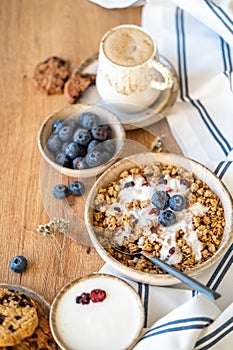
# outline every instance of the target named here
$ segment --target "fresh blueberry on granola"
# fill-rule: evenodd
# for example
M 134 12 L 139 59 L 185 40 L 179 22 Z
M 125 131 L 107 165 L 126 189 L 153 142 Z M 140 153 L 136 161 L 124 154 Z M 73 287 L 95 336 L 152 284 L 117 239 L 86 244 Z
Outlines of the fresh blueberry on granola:
M 169 203 L 168 201 L 169 206 L 172 210 L 177 211 L 175 212 L 183 210 L 186 206 L 187 201 L 186 200 L 182 195 L 177 194 L 175 195 L 170 198 L 169 199 Z
M 155 192 L 152 197 L 152 203 L 157 209 L 162 210 L 168 206 L 168 202 L 170 197 L 168 193 L 166 191 L 160 190 L 156 192 Z
M 159 213 L 158 220 L 158 221 L 161 225 L 166 227 L 169 226 L 173 225 L 176 221 L 176 217 L 173 211 L 172 211 L 168 209 L 169 210 L 165 210 Z

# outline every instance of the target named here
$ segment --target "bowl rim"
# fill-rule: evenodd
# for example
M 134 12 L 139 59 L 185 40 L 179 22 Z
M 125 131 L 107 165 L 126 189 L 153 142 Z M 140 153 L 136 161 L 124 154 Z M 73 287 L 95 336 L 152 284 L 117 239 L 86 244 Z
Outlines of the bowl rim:
M 61 338 L 57 332 L 55 319 L 56 311 L 59 301 L 63 294 L 71 288 L 80 282 L 91 279 L 96 278 L 105 278 L 110 279 L 116 281 L 128 289 L 133 296 L 136 302 L 138 307 L 137 307 L 140 318 L 138 326 L 133 339 L 129 345 L 125 350 L 129 350 L 133 348 L 139 339 L 141 335 L 144 326 L 145 320 L 145 310 L 141 299 L 139 294 L 136 290 L 130 283 L 118 276 L 113 275 L 108 273 L 100 272 L 95 272 L 90 274 L 89 274 L 78 277 L 65 284 L 58 292 L 54 298 L 51 304 L 49 316 L 49 321 L 52 334 L 55 340 L 61 349 L 66 350 L 65 346 L 61 339 Z
M 39 129 L 38 133 L 37 142 L 39 150 L 43 158 L 55 169 L 60 172 L 64 174 L 75 178 L 80 177 L 89 177 L 94 176 L 101 173 L 116 161 L 120 156 L 123 151 L 126 136 L 125 131 L 117 115 L 100 105 L 85 104 L 81 103 L 76 103 L 78 104 L 69 105 L 57 110 L 49 115 L 42 123 Z M 62 166 L 53 161 L 45 151 L 46 145 L 43 145 L 42 139 L 44 130 L 45 130 L 47 125 L 52 118 L 65 120 L 69 118 L 74 114 L 80 114 L 90 109 L 98 109 L 109 115 L 111 118 L 111 125 L 117 125 L 122 136 L 114 138 L 118 143 L 117 149 L 114 154 L 109 161 L 98 166 L 93 168 L 81 169 L 82 170 L 67 168 Z M 67 114 L 68 112 L 69 115 L 65 117 L 59 117 L 59 114 L 63 114 L 63 113 Z
M 112 266 L 115 270 L 136 281 L 153 285 L 167 285 L 179 283 L 181 282 L 174 277 L 168 274 L 153 274 L 134 269 L 119 262 L 110 255 L 99 242 L 92 228 L 92 222 L 89 214 L 90 210 L 93 214 L 93 209 L 90 204 L 95 196 L 100 185 L 104 180 L 108 174 L 113 174 L 113 169 L 115 169 L 125 162 L 132 161 L 132 165 L 136 163 L 136 158 L 143 156 L 144 160 L 148 154 L 153 157 L 155 162 L 162 162 L 166 163 L 165 159 L 171 158 L 175 160 L 189 162 L 194 168 L 203 169 L 217 181 L 223 192 L 226 197 L 226 199 L 230 205 L 230 218 L 227 229 L 228 235 L 225 241 L 221 243 L 219 248 L 215 254 L 203 263 L 185 271 L 186 275 L 194 276 L 205 271 L 216 263 L 223 255 L 227 250 L 233 240 L 233 201 L 230 193 L 226 186 L 214 172 L 199 162 L 188 157 L 173 153 L 167 153 L 161 152 L 157 153 L 149 152 L 142 152 L 124 158 L 115 163 L 102 174 L 97 180 L 89 192 L 85 206 L 84 215 L 86 227 L 90 238 L 95 248 L 105 262 Z M 111 177 L 106 184 L 114 180 Z M 139 162 L 136 164 L 141 165 L 143 161 Z M 179 166 L 185 168 L 184 164 Z M 192 172 L 198 177 L 194 171 Z M 130 167 L 125 168 L 129 169 Z

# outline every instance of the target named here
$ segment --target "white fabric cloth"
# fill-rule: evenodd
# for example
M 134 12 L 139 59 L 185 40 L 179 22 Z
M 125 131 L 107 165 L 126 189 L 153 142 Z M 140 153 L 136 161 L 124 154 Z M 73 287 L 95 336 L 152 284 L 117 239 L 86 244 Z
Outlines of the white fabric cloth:
M 196 160 L 210 168 L 225 184 L 233 196 L 233 75 L 232 71 L 233 63 L 233 0 L 147 0 L 144 5 L 142 16 L 142 26 L 152 34 L 157 42 L 160 54 L 168 59 L 173 65 L 178 73 L 180 88 L 178 100 L 167 117 L 172 132 L 182 150 L 184 155 Z M 197 279 L 219 292 L 223 296 L 214 303 L 180 285 L 169 287 L 155 287 L 129 281 L 139 293 L 144 303 L 146 316 L 145 334 L 136 346 L 134 350 L 172 350 L 206 349 L 217 350 L 232 350 L 233 338 L 233 295 L 232 291 L 233 261 L 233 243 L 224 256 L 217 265 Z M 94 0 L 94 2 L 108 8 L 132 6 L 137 5 L 138 1 L 123 1 Z M 105 265 L 101 271 L 116 274 L 109 266 Z
M 94 3 L 95 3 L 100 6 L 104 7 L 108 9 L 119 8 L 126 8 L 132 6 L 140 6 L 144 4 L 145 2 L 145 0 L 89 0 Z
M 142 26 L 152 34 L 157 42 L 160 54 L 166 57 L 174 66 L 178 74 L 180 83 L 180 91 L 178 100 L 168 116 L 168 120 L 171 130 L 182 150 L 184 155 L 196 160 L 207 166 L 222 180 L 233 196 L 233 84 L 233 75 L 232 71 L 233 63 L 233 1 L 181 0 L 148 0 L 143 9 Z M 192 331 L 186 332 L 166 333 L 152 337 L 154 349 L 156 349 L 157 340 L 162 342 L 164 349 L 171 349 L 168 344 L 169 340 L 177 340 L 188 334 L 190 342 L 185 349 L 219 349 L 223 350 L 232 349 L 233 337 L 233 294 L 231 290 L 231 277 L 233 273 L 233 245 L 216 267 L 201 277 L 201 281 L 221 293 L 222 297 L 216 303 L 220 308 L 222 312 L 211 325 L 205 328 L 198 336 L 198 340 L 193 348 Z M 176 321 L 177 314 L 178 308 L 173 311 L 173 316 Z M 172 346 L 172 349 L 183 349 L 180 344 L 178 347 Z M 194 316 L 190 308 L 190 317 Z M 143 348 L 149 350 L 149 345 Z
M 209 349 L 214 350 L 232 350 L 233 336 L 233 303 L 229 300 L 233 300 L 230 279 L 230 268 L 233 258 L 232 249 L 230 254 L 228 252 L 219 264 L 209 273 L 208 277 L 211 276 L 207 284 L 211 287 L 217 290 L 222 293 L 222 297 L 215 303 L 210 301 L 203 296 L 197 294 L 189 289 L 183 289 L 181 285 L 174 287 L 163 287 L 151 286 L 130 280 L 121 275 L 106 264 L 102 267 L 101 272 L 116 275 L 132 285 L 139 294 L 143 303 L 145 312 L 145 321 L 144 330 L 134 350 L 161 350 L 161 345 L 163 350 L 205 350 Z M 202 283 L 207 279 L 207 275 L 202 277 Z M 224 284 L 220 287 L 222 281 L 229 282 Z M 228 278 L 225 276 L 228 272 Z M 226 291 L 230 291 L 229 295 Z

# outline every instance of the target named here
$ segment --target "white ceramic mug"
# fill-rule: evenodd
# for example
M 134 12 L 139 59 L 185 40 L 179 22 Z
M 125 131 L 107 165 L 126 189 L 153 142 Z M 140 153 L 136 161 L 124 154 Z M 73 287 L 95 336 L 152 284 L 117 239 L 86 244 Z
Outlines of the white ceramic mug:
M 125 24 L 113 28 L 104 35 L 100 44 L 96 84 L 98 92 L 104 102 L 110 104 L 121 112 L 131 113 L 140 111 L 152 105 L 158 97 L 161 91 L 172 87 L 173 83 L 173 77 L 171 72 L 167 66 L 159 62 L 159 58 L 157 45 L 152 36 L 139 26 Z

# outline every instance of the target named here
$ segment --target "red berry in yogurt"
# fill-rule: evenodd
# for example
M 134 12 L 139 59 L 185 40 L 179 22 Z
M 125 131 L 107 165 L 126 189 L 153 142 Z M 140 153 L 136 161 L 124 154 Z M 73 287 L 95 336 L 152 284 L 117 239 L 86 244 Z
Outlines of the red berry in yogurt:
M 94 303 L 98 302 L 102 302 L 106 297 L 106 292 L 104 290 L 100 289 L 95 289 L 93 290 L 92 290 L 90 294 L 90 298 Z

